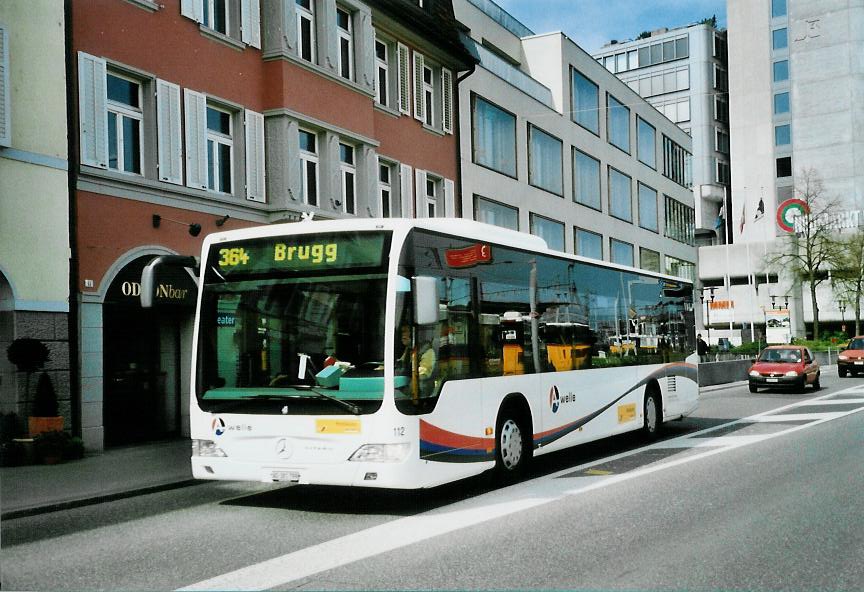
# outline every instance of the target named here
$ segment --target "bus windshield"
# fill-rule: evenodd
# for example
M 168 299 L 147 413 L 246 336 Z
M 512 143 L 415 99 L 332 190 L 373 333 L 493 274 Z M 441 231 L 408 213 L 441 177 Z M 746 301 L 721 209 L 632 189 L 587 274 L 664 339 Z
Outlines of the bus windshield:
M 328 246 L 339 244 L 331 252 L 361 247 L 378 250 L 377 256 L 353 257 L 361 263 L 339 267 L 336 257 L 328 266 L 323 254 L 320 267 L 304 262 L 293 269 L 284 269 L 285 260 L 269 265 L 261 259 L 284 256 L 286 240 L 231 245 L 211 254 L 205 271 L 199 331 L 198 399 L 202 409 L 250 411 L 259 408 L 290 413 L 354 412 L 378 405 L 383 397 L 384 311 L 386 288 L 383 251 L 386 242 L 380 232 L 370 246 L 368 236 L 352 242 L 342 237 L 292 237 L 310 249 L 295 252 L 311 254 L 313 245 L 322 245 L 322 254 Z M 222 263 L 226 250 L 235 252 L 232 261 L 248 258 L 248 268 L 237 268 Z M 362 400 L 363 404 L 339 404 L 347 400 Z

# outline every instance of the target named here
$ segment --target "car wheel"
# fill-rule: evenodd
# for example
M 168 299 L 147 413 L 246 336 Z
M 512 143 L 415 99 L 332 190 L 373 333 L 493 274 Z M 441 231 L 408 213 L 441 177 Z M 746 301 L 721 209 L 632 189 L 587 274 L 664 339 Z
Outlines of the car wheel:
M 756 393 L 758 392 L 758 388 L 755 385 L 751 384 L 750 383 L 749 388 L 750 393 Z
M 655 439 L 659 434 L 662 424 L 662 416 L 660 396 L 654 389 L 647 391 L 644 402 L 643 413 L 643 433 L 649 439 Z
M 496 428 L 496 473 L 506 480 L 514 479 L 523 474 L 531 457 L 531 436 L 525 428 L 525 423 L 517 414 L 512 406 L 500 412 Z
M 838 367 L 838 374 L 840 378 L 845 378 L 847 375 L 847 369 L 842 367 Z
M 816 377 L 813 383 L 813 390 L 817 391 L 820 390 L 821 386 L 820 381 L 820 374 L 817 373 Z
M 796 386 L 795 391 L 798 393 L 804 393 L 807 385 L 807 382 L 806 375 L 804 375 Z

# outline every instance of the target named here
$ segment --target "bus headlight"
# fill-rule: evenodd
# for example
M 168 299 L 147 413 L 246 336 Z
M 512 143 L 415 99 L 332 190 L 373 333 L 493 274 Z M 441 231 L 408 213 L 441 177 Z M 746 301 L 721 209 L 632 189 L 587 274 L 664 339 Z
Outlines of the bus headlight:
M 207 457 L 226 457 L 227 455 L 222 449 L 218 447 L 214 441 L 208 440 L 202 440 L 192 439 L 192 456 Z
M 785 376 L 790 377 L 795 377 L 799 376 L 799 373 L 796 371 L 792 370 L 785 373 Z
M 367 444 L 362 446 L 350 456 L 349 461 L 356 462 L 380 462 L 384 463 L 393 462 L 402 462 L 407 456 L 411 447 L 409 443 L 393 443 L 391 444 Z

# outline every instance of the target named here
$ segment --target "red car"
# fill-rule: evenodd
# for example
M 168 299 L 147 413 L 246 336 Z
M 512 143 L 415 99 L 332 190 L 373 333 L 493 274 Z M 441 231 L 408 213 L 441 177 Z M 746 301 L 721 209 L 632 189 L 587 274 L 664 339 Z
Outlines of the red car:
M 840 378 L 844 377 L 848 374 L 864 373 L 864 336 L 855 336 L 838 356 L 838 372 Z
M 767 347 L 762 351 L 756 361 L 749 370 L 749 389 L 751 393 L 756 393 L 760 387 L 765 388 L 792 388 L 800 392 L 810 383 L 816 391 L 820 388 L 820 366 L 808 348 L 795 345 L 777 345 Z

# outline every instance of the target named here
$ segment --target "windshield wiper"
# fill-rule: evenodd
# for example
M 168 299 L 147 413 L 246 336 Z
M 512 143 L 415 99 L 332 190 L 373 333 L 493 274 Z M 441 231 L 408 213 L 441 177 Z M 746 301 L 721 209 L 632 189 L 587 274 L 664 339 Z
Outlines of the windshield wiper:
M 322 398 L 336 403 L 349 411 L 355 415 L 360 415 L 361 411 L 360 407 L 356 405 L 343 400 L 328 394 L 319 391 L 313 388 L 309 388 L 308 390 Z

